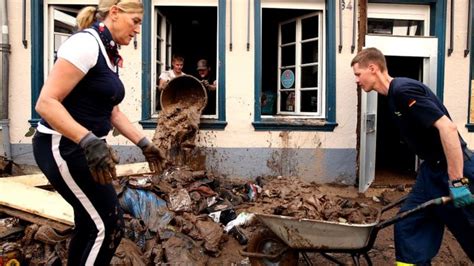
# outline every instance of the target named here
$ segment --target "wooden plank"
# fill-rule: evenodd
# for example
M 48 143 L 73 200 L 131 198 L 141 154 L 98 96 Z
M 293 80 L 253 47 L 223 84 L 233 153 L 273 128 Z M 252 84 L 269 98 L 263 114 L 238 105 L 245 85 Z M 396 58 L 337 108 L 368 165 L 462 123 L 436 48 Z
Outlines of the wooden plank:
M 124 164 L 120 164 L 116 166 L 117 176 L 121 177 L 122 176 L 132 175 L 133 174 L 148 173 L 151 171 L 150 170 L 147 162 L 139 162 L 141 163 Z
M 28 175 L 4 178 L 0 178 L 0 204 L 9 208 L 18 210 L 24 213 L 28 213 L 34 215 L 31 217 L 26 217 L 20 213 L 14 214 L 10 213 L 10 215 L 22 215 L 17 217 L 22 217 L 26 220 L 33 222 L 38 223 L 35 217 L 42 217 L 71 226 L 74 224 L 73 208 L 57 193 L 34 187 L 37 186 L 43 186 L 48 184 L 47 179 L 41 174 L 34 174 Z M 149 172 L 148 163 L 145 162 L 141 163 L 135 163 L 131 164 L 117 165 L 117 176 L 124 176 Z
M 43 217 L 67 224 L 68 225 L 74 225 L 74 220 L 73 209 L 58 193 L 49 191 L 19 183 L 7 180 L 0 179 L 0 204 L 12 208 L 17 209 Z
M 46 178 L 43 174 L 29 174 L 31 175 L 26 175 L 7 177 L 1 178 L 0 180 L 7 180 L 19 183 L 21 183 L 26 185 L 35 187 L 40 186 L 44 186 L 49 184 L 48 180 Z
M 46 225 L 50 226 L 60 233 L 63 234 L 70 232 L 72 228 L 72 226 L 45 218 L 29 213 L 19 210 L 0 205 L 0 212 L 32 223 L 40 225 Z
M 41 174 L 34 174 L 8 177 L 0 178 L 0 180 L 7 180 L 27 185 L 36 187 L 45 186 L 49 184 L 49 182 L 44 175 L 40 173 Z M 148 165 L 145 161 L 140 163 L 124 164 L 120 164 L 116 166 L 117 176 L 125 176 L 130 175 L 150 172 Z

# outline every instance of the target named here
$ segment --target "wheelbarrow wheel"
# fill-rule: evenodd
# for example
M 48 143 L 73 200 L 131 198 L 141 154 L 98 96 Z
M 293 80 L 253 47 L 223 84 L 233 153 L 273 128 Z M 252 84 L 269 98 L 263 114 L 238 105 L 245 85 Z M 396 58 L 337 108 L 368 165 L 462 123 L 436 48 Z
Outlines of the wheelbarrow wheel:
M 284 266 L 289 265 L 297 265 L 298 261 L 298 252 L 289 248 L 283 241 L 279 238 L 269 229 L 266 228 L 254 234 L 250 240 L 247 246 L 247 250 L 248 252 L 264 254 L 269 255 L 274 255 L 280 253 L 283 249 L 288 249 L 276 259 L 249 257 L 251 265 L 256 265 L 260 266 L 267 265 L 280 265 Z

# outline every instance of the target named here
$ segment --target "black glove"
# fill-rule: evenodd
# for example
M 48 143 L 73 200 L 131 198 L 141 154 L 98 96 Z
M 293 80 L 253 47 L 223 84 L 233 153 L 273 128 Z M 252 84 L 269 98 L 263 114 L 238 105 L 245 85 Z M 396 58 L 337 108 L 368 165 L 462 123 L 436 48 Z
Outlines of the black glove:
M 144 156 L 149 164 L 149 167 L 151 171 L 157 173 L 161 173 L 163 167 L 164 157 L 159 149 L 145 137 L 143 137 L 137 144 L 137 146 L 141 148 Z
M 85 156 L 91 173 L 93 177 L 96 182 L 103 185 L 111 183 L 112 179 L 116 179 L 116 171 L 115 166 L 119 161 L 118 157 L 108 144 L 107 145 L 104 141 L 100 139 L 91 132 L 89 132 L 80 140 L 79 144 L 84 150 Z

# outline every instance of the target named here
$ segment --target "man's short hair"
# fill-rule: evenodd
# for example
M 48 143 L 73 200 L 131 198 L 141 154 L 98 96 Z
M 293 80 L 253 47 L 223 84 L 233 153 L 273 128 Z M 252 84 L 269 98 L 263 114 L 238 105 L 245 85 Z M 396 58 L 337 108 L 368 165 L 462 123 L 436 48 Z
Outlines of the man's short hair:
M 351 67 L 358 63 L 361 67 L 366 67 L 370 64 L 372 63 L 378 66 L 381 72 L 388 70 L 387 69 L 387 67 L 385 57 L 381 51 L 376 48 L 371 47 L 373 48 L 366 48 L 361 51 L 355 56 L 351 62 Z
M 180 55 L 174 54 L 172 57 L 172 62 L 177 61 L 184 62 L 184 57 Z

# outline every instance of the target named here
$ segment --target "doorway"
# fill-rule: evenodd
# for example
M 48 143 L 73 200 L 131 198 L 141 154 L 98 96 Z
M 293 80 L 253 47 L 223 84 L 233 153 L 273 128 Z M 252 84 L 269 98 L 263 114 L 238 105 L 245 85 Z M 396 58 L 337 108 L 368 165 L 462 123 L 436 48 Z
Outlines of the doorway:
M 397 133 L 399 130 L 385 129 L 383 127 L 388 127 L 391 119 L 385 112 L 383 98 L 379 104 L 379 98 L 375 92 L 361 93 L 361 117 L 359 166 L 359 192 L 365 192 L 374 180 L 377 167 L 380 173 L 385 163 L 385 169 L 393 168 L 398 171 L 407 172 L 412 176 L 416 167 L 416 160 L 410 158 L 409 151 L 400 139 L 389 135 Z M 438 53 L 437 44 L 437 38 L 426 37 L 386 36 L 366 35 L 366 47 L 376 47 L 382 51 L 387 59 L 391 76 L 406 76 L 420 80 L 431 88 L 435 93 L 437 89 L 437 57 Z M 393 170 L 382 177 L 388 177 L 387 181 L 391 184 L 395 182 L 403 183 L 405 179 L 398 175 L 394 175 Z M 383 141 L 377 141 L 378 137 L 381 137 L 386 136 L 391 140 Z M 384 134 L 378 134 L 379 128 L 389 132 Z M 378 181 L 385 182 L 380 176 L 378 173 Z M 376 161 L 376 156 L 381 161 Z
M 388 102 L 386 96 L 378 95 L 377 118 L 377 133 L 375 174 L 377 183 L 384 182 L 384 177 L 390 178 L 393 183 L 394 180 L 390 177 L 395 176 L 403 179 L 416 177 L 417 158 L 415 154 L 407 145 L 401 137 L 398 129 L 393 122 L 391 115 L 388 110 Z M 389 75 L 393 77 L 406 77 L 421 81 L 423 81 L 423 57 L 390 56 L 386 56 L 387 66 L 389 71 Z M 378 180 L 380 176 L 382 180 Z

